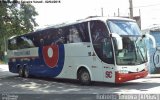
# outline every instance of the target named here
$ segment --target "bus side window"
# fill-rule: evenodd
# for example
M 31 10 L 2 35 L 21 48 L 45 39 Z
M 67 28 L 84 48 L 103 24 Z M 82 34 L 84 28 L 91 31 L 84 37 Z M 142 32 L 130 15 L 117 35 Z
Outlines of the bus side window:
M 64 42 L 65 43 L 67 43 L 65 44 L 69 43 L 69 27 L 67 26 L 68 27 L 63 27 L 62 31 L 63 29 Z
M 34 47 L 39 47 L 40 45 L 40 40 L 39 42 L 40 34 L 38 32 L 34 32 L 36 33 L 32 34 L 32 38 L 34 38 L 32 40 L 34 45 L 36 46 Z
M 51 43 L 52 38 L 51 35 L 52 30 L 50 29 L 46 29 L 48 30 L 42 31 L 42 32 L 41 36 L 42 34 L 40 41 L 41 45 L 44 46 L 50 45 Z
M 41 31 L 36 34 L 38 35 L 35 35 L 36 39 L 36 41 L 35 40 L 37 47 L 40 47 L 44 45 L 44 36 L 43 31 Z M 37 40 L 39 42 L 36 42 Z
M 78 29 L 74 26 L 71 26 L 69 29 L 69 36 L 68 34 L 69 43 L 73 43 L 82 42 L 81 38 L 80 38 Z
M 16 50 L 18 48 L 17 45 L 17 39 L 15 38 L 8 40 L 8 49 L 11 50 Z
M 57 30 L 57 34 L 55 42 L 57 44 L 64 44 L 65 42 L 64 32 L 62 31 L 65 31 L 61 28 L 60 28 L 58 29 Z
M 81 37 L 82 42 L 90 42 L 88 28 L 88 23 L 86 21 L 85 23 L 81 23 L 77 25 L 77 30 L 78 28 L 80 39 Z
M 57 30 L 58 29 L 52 28 L 47 30 L 49 31 L 47 32 L 48 34 L 47 35 L 48 39 L 47 37 L 48 40 L 47 41 L 45 40 L 46 41 L 46 45 L 51 45 L 56 44 L 56 38 L 58 33 Z
M 88 28 L 88 23 L 86 22 L 84 23 L 77 24 L 63 28 L 64 35 L 64 39 L 65 43 L 71 43 L 86 42 L 90 42 Z
M 44 44 L 44 40 L 42 39 L 40 39 L 40 45 L 43 46 Z
M 21 39 L 22 39 L 21 43 L 22 49 L 25 48 L 30 48 L 35 47 L 32 40 L 31 41 L 32 36 L 31 38 L 28 34 L 28 36 L 22 36 Z
M 16 49 L 20 49 L 29 48 L 29 46 L 27 42 L 25 41 L 23 36 L 19 37 L 21 36 L 17 37 L 17 44 L 18 48 Z

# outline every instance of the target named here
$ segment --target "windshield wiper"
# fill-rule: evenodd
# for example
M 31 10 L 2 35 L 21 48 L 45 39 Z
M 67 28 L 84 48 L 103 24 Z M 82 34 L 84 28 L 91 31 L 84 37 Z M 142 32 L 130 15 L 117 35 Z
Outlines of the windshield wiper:
M 136 45 L 138 49 L 138 50 L 140 53 L 143 59 L 143 62 L 147 61 L 145 59 L 145 58 L 142 53 L 139 47 Z
M 138 48 L 138 52 L 139 50 L 141 57 L 142 55 L 143 61 L 144 62 L 148 61 L 146 60 L 145 59 L 145 58 L 142 53 L 142 52 L 139 47 L 138 45 L 137 47 L 137 40 L 139 43 L 139 41 L 143 41 L 141 40 L 138 41 L 138 39 L 140 38 L 137 38 L 135 42 L 136 48 Z

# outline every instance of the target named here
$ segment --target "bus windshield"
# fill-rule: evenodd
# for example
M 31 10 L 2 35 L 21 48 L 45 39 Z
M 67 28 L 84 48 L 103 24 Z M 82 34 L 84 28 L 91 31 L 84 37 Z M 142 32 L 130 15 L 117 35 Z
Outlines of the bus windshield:
M 110 30 L 112 33 L 116 33 L 120 35 L 141 35 L 140 30 L 138 27 L 137 23 L 136 23 L 132 21 L 115 20 L 111 20 L 109 21 L 108 22 L 108 23 Z
M 118 65 L 137 65 L 147 62 L 147 52 L 145 42 L 143 39 L 138 39 L 142 37 L 123 37 L 123 49 L 121 50 L 117 50 L 115 47 L 115 51 L 116 61 Z
M 111 33 L 115 33 L 119 34 L 122 38 L 123 45 L 123 49 L 122 50 L 118 50 L 115 45 L 114 49 L 115 47 L 115 53 L 116 61 L 117 65 L 137 65 L 147 62 L 147 52 L 145 43 L 145 39 L 143 38 L 141 38 L 141 34 L 140 30 L 138 26 L 135 22 L 131 21 L 114 20 L 110 20 L 109 22 L 108 20 L 108 25 L 111 32 Z M 113 38 L 113 42 L 114 44 L 116 43 Z

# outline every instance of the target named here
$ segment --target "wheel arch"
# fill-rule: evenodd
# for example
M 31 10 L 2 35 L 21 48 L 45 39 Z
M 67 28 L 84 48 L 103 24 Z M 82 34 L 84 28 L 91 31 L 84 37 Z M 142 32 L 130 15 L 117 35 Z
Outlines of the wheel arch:
M 20 67 L 23 67 L 19 64 L 17 64 L 16 67 L 17 72 L 18 72 Z
M 28 65 L 27 64 L 23 64 L 23 68 L 28 67 Z
M 76 72 L 77 72 L 76 76 L 77 74 L 77 78 L 78 80 L 78 75 L 80 70 L 84 69 L 88 71 L 90 76 L 91 82 L 93 80 L 92 73 L 90 69 L 88 69 L 90 68 L 84 65 L 82 65 L 78 67 Z

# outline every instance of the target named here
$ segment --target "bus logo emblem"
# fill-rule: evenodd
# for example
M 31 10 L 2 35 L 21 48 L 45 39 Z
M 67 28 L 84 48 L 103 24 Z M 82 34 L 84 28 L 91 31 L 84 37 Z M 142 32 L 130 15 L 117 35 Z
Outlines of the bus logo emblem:
M 52 68 L 56 67 L 58 62 L 59 52 L 58 46 L 57 45 L 54 45 L 50 46 L 44 46 L 43 49 L 43 58 L 46 64 L 47 65 Z

